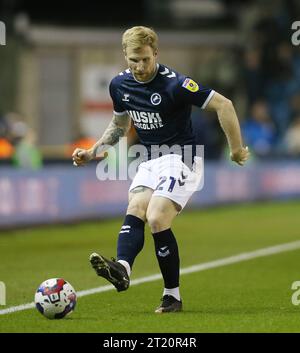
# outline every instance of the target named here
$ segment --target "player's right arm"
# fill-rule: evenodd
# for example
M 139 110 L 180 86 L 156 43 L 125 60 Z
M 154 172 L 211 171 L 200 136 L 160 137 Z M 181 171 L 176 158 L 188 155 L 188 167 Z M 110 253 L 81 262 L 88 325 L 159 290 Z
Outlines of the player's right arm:
M 207 105 L 206 109 L 217 113 L 220 124 L 227 138 L 228 143 L 230 150 L 230 154 L 231 160 L 242 166 L 248 159 L 250 155 L 248 148 L 243 146 L 240 126 L 238 118 L 233 105 L 231 101 L 219 93 L 215 92 L 213 96 Z
M 178 101 L 182 101 L 189 104 L 195 105 L 204 109 L 216 112 L 218 116 L 221 126 L 226 136 L 230 150 L 230 156 L 233 161 L 242 166 L 248 159 L 250 154 L 247 147 L 243 146 L 239 122 L 233 105 L 231 101 L 225 97 L 211 89 L 198 84 L 194 81 L 192 79 L 182 76 L 177 87 L 177 93 Z
M 96 156 L 104 152 L 119 141 L 120 138 L 126 135 L 130 128 L 130 124 L 131 120 L 130 116 L 126 113 L 122 114 L 123 115 L 114 114 L 112 120 L 100 139 L 89 149 L 76 148 L 72 154 L 73 162 L 74 166 L 81 166 L 96 158 Z

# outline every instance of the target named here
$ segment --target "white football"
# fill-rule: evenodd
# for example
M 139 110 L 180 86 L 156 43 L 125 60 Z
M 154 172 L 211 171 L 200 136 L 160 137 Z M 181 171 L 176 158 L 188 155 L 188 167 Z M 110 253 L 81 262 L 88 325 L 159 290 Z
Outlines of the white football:
M 74 311 L 76 305 L 77 299 L 76 293 L 74 289 L 70 283 L 61 278 L 52 278 L 43 282 L 36 291 L 34 300 L 36 307 L 40 313 L 49 319 L 59 319 L 63 318 L 67 315 Z

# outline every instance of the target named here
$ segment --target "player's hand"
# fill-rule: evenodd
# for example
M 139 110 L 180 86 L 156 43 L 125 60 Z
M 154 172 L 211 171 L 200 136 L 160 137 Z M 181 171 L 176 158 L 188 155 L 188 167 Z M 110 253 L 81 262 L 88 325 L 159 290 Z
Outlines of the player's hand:
M 82 149 L 80 148 L 76 148 L 73 153 L 72 155 L 73 163 L 74 166 L 82 166 L 87 163 L 94 158 L 91 150 Z
M 243 166 L 246 161 L 247 161 L 250 156 L 250 153 L 247 146 L 239 149 L 230 153 L 231 160 L 242 166 Z

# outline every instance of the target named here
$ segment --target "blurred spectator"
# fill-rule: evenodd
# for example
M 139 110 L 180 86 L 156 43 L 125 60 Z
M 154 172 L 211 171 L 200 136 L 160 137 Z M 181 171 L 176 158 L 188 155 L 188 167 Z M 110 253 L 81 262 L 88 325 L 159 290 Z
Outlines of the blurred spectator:
M 26 135 L 28 128 L 27 124 L 24 121 L 24 117 L 18 113 L 16 112 L 10 112 L 6 113 L 5 118 L 8 124 L 7 137 L 13 145 L 17 145 L 20 140 Z
M 300 116 L 300 91 L 299 91 L 293 95 L 290 100 L 291 112 L 292 116 L 292 120 L 293 120 L 297 117 Z
M 7 159 L 11 158 L 14 150 L 13 146 L 5 137 L 1 137 L 0 135 L 0 159 Z
M 8 131 L 9 127 L 7 121 L 4 117 L 0 117 L 0 159 L 7 159 L 11 158 L 12 155 L 14 150 L 13 146 L 7 137 L 8 135 Z
M 274 53 L 277 59 L 277 63 L 274 68 L 276 72 L 273 77 L 268 80 L 266 88 L 266 96 L 271 106 L 271 113 L 279 134 L 282 137 L 290 123 L 292 114 L 289 102 L 291 98 L 296 92 L 300 90 L 300 82 L 296 75 L 297 67 L 300 63 L 296 59 L 291 45 L 285 41 L 278 43 L 278 44 Z
M 20 139 L 15 148 L 15 152 L 13 156 L 13 164 L 18 167 L 23 168 L 35 170 L 42 167 L 42 157 L 40 152 L 36 145 L 36 134 L 33 129 L 27 127 L 24 131 L 24 136 Z
M 276 139 L 276 133 L 275 128 L 270 116 L 268 107 L 265 101 L 261 100 L 254 103 L 251 108 L 251 112 L 250 116 L 242 125 L 242 131 L 244 138 L 245 144 L 249 146 L 250 150 L 254 152 L 258 157 L 263 157 L 271 155 L 273 149 L 275 145 Z
M 252 48 L 245 51 L 244 57 L 244 69 L 243 67 L 246 88 L 246 92 L 248 99 L 248 103 L 250 107 L 256 100 L 263 98 L 264 83 L 262 70 L 261 63 L 261 51 L 257 48 Z
M 219 126 L 219 122 L 215 115 L 209 112 L 205 112 L 197 107 L 193 107 L 192 115 L 191 115 L 193 131 L 194 132 L 197 145 L 204 145 L 205 159 L 219 159 L 222 155 L 223 148 L 225 140 L 223 135 L 220 131 Z
M 248 26 L 248 39 L 252 49 L 245 50 L 244 63 L 244 75 L 246 83 L 246 94 L 249 107 L 256 99 L 265 99 L 269 107 L 269 113 L 276 129 L 277 139 L 277 146 L 281 145 L 286 132 L 294 116 L 298 114 L 299 103 L 295 102 L 296 110 L 291 103 L 291 97 L 300 92 L 300 61 L 299 48 L 291 45 L 290 37 L 291 35 L 291 23 L 299 17 L 299 2 L 292 0 L 286 1 L 280 0 L 256 1 L 256 15 L 250 18 L 247 10 L 244 16 L 252 21 L 252 25 Z
M 294 120 L 291 125 L 288 129 L 285 136 L 284 141 L 286 148 L 287 153 L 293 156 L 300 156 L 300 113 Z

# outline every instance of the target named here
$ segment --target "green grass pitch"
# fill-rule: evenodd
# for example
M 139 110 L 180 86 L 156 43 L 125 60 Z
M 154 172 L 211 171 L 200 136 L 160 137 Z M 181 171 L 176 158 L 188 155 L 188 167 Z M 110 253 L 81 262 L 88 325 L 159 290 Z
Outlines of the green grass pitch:
M 300 306 L 294 306 L 291 301 L 293 292 L 291 286 L 294 281 L 300 281 L 300 249 L 249 260 L 181 276 L 181 294 L 183 299 L 184 311 L 179 313 L 156 315 L 153 310 L 159 303 L 163 285 L 161 280 L 132 286 L 128 291 L 119 293 L 114 290 L 78 298 L 76 310 L 69 316 L 61 320 L 47 320 L 35 308 L 0 316 L 0 332 L 174 332 L 300 332 Z M 48 226 L 31 229 L 0 232 L 0 281 L 5 282 L 7 290 L 7 306 L 0 306 L 0 311 L 9 307 L 32 302 L 36 288 L 43 281 L 52 277 L 63 277 L 72 284 L 77 291 L 98 287 L 108 284 L 105 280 L 96 276 L 88 263 L 89 254 L 94 251 L 99 251 L 106 257 L 115 256 L 115 246 L 122 219 L 101 221 L 61 226 Z M 300 240 L 300 201 L 227 206 L 203 210 L 191 211 L 186 210 L 174 221 L 173 230 L 178 240 L 182 268 L 276 245 Z M 145 247 L 138 257 L 133 270 L 132 279 L 159 273 L 150 232 L 147 228 Z

